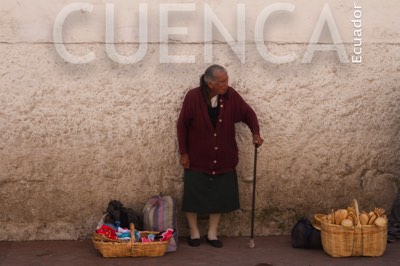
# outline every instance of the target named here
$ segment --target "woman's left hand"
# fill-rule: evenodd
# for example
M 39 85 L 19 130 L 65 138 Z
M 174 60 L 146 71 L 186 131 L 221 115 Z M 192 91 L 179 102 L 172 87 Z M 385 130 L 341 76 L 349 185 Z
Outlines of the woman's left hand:
M 253 144 L 256 145 L 261 146 L 264 141 L 263 138 L 262 139 L 259 135 L 255 134 L 254 136 L 253 134 Z

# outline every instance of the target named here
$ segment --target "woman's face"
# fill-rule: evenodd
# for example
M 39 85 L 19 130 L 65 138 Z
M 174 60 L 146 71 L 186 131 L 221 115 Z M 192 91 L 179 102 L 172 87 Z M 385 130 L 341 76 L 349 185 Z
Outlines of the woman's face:
M 221 95 L 225 94 L 228 88 L 228 84 L 229 78 L 228 74 L 225 72 L 220 71 L 216 71 L 214 74 L 215 80 L 210 82 L 208 82 L 208 86 L 211 90 L 211 93 L 214 95 Z

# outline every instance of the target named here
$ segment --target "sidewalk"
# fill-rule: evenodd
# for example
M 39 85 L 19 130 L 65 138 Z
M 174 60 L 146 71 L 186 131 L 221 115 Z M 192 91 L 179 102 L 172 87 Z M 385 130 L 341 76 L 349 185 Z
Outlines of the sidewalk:
M 224 243 L 224 247 L 220 249 L 214 248 L 203 242 L 201 246 L 196 248 L 188 246 L 184 240 L 179 241 L 178 252 L 166 253 L 163 257 L 151 258 L 103 258 L 93 246 L 90 240 L 80 241 L 43 241 L 21 242 L 0 242 L 0 265 L 48 265 L 55 266 L 64 265 L 83 266 L 100 265 L 155 265 L 159 266 L 192 265 L 228 265 L 253 266 L 258 264 L 263 265 L 350 265 L 382 265 L 386 266 L 393 265 L 400 265 L 400 242 L 388 244 L 385 254 L 381 257 L 366 257 L 332 258 L 321 250 L 292 249 L 289 236 L 255 237 L 255 248 L 251 249 L 248 247 L 249 237 L 238 237 L 220 238 Z

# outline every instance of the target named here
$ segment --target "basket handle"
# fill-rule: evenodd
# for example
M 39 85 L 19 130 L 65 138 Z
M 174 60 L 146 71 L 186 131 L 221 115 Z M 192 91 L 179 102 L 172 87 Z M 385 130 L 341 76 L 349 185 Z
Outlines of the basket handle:
M 135 236 L 135 227 L 133 223 L 130 223 L 130 229 L 131 239 L 130 244 L 133 248 L 133 243 L 134 243 L 136 239 Z
M 356 226 L 361 226 L 360 220 L 359 217 L 360 213 L 359 212 L 359 207 L 358 202 L 355 198 L 353 201 L 353 202 L 356 212 Z
M 135 239 L 135 227 L 133 223 L 130 223 L 130 228 L 131 238 Z

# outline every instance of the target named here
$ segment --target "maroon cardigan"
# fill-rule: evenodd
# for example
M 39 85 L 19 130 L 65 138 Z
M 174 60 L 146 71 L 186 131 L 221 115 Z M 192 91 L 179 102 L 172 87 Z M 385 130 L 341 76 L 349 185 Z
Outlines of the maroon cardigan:
M 235 123 L 240 122 L 246 123 L 249 127 L 253 135 L 259 133 L 259 126 L 256 114 L 252 109 L 234 89 L 230 87 L 224 95 L 219 95 L 218 102 L 220 109 L 217 124 L 214 130 L 208 111 L 208 106 L 201 91 L 200 87 L 191 90 L 186 94 L 178 120 L 177 125 L 177 131 L 180 154 L 188 153 L 190 162 L 189 169 L 214 175 L 234 171 L 238 161 L 238 149 L 235 137 Z

